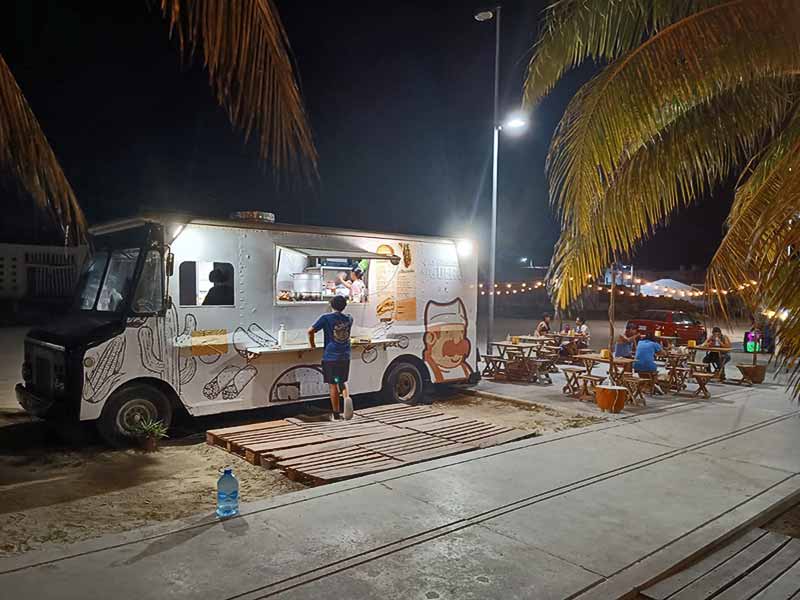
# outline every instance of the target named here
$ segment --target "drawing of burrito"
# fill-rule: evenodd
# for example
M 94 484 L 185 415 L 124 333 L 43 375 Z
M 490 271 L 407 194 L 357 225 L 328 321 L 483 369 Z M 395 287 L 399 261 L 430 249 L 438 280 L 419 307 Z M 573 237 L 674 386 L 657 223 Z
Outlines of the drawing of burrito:
M 248 365 L 239 370 L 230 382 L 222 390 L 222 397 L 226 400 L 232 400 L 238 398 L 242 392 L 257 375 L 257 370 L 253 365 Z
M 206 384 L 203 389 L 204 396 L 210 400 L 212 400 L 219 396 L 222 390 L 233 378 L 240 368 L 240 367 L 233 365 L 229 365 L 222 369 L 219 374 Z

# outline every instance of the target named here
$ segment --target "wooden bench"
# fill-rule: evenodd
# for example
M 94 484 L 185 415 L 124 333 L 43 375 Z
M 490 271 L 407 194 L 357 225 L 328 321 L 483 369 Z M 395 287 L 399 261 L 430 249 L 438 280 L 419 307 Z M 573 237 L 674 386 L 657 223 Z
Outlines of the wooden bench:
M 634 405 L 646 406 L 646 401 L 644 396 L 644 392 L 651 385 L 651 381 L 648 379 L 643 379 L 634 375 L 628 374 L 624 374 L 622 381 L 622 385 L 628 389 L 629 393 L 629 402 Z
M 577 377 L 581 384 L 581 398 L 593 397 L 594 389 L 596 386 L 601 385 L 606 381 L 606 377 L 585 373 L 579 375 Z M 591 386 L 591 392 L 589 389 Z
M 482 376 L 487 377 L 497 377 L 498 374 L 505 375 L 506 373 L 506 366 L 509 360 L 508 358 L 492 355 L 482 355 L 482 358 L 485 363 L 485 366 L 482 372 Z
M 707 400 L 711 397 L 710 393 L 706 387 L 709 381 L 717 377 L 717 373 L 705 373 L 695 372 L 692 376 L 695 380 L 699 388 L 695 391 L 694 396 L 696 397 L 702 394 Z
M 584 368 L 571 366 L 564 366 L 560 368 L 564 374 L 566 379 L 566 383 L 562 389 L 562 392 L 566 395 L 571 396 L 576 398 L 580 396 L 581 390 L 581 383 L 578 379 L 579 375 L 587 373 Z
M 548 384 L 552 384 L 552 380 L 550 376 L 551 369 L 554 367 L 554 360 L 546 358 L 535 358 L 529 360 L 533 367 L 536 379 L 537 382 L 542 383 L 546 381 Z

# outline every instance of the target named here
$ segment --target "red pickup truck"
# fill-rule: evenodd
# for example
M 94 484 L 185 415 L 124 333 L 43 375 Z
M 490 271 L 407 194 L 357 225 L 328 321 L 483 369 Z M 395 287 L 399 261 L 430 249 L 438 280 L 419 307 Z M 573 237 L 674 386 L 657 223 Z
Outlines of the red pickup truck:
M 659 331 L 661 336 L 679 337 L 679 343 L 685 343 L 689 340 L 694 340 L 699 344 L 705 341 L 707 335 L 705 327 L 700 319 L 686 312 L 665 310 L 648 310 L 643 312 L 641 317 L 627 321 L 629 326 L 631 326 L 640 333 L 649 333 L 655 335 L 655 331 Z

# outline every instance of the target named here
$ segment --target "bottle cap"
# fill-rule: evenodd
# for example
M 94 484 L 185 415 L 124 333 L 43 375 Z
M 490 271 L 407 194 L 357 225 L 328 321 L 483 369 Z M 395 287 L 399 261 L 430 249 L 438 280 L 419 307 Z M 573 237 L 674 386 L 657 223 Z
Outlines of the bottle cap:
M 225 467 L 223 471 L 223 474 L 232 474 L 232 468 L 230 467 Z

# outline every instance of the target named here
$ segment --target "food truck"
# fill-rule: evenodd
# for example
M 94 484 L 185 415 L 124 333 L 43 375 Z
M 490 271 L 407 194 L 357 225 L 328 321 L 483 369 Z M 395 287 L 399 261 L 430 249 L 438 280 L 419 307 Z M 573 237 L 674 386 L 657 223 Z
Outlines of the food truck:
M 162 420 L 167 426 L 181 406 L 191 415 L 206 415 L 321 399 L 329 395 L 321 370 L 322 334 L 318 333 L 317 349 L 310 349 L 307 331 L 337 293 L 349 293 L 342 283 L 357 266 L 367 287 L 357 302 L 350 302 L 346 310 L 353 317 L 350 386 L 352 394 L 381 392 L 388 401 L 417 403 L 428 385 L 477 381 L 476 348 L 477 260 L 471 241 L 277 224 L 269 213 L 238 213 L 227 220 L 209 220 L 166 214 L 151 214 L 101 225 L 91 229 L 94 252 L 81 274 L 72 309 L 66 317 L 30 331 L 26 337 L 22 382 L 15 389 L 24 410 L 40 418 L 96 421 L 101 435 L 112 444 L 125 444 L 143 420 Z

